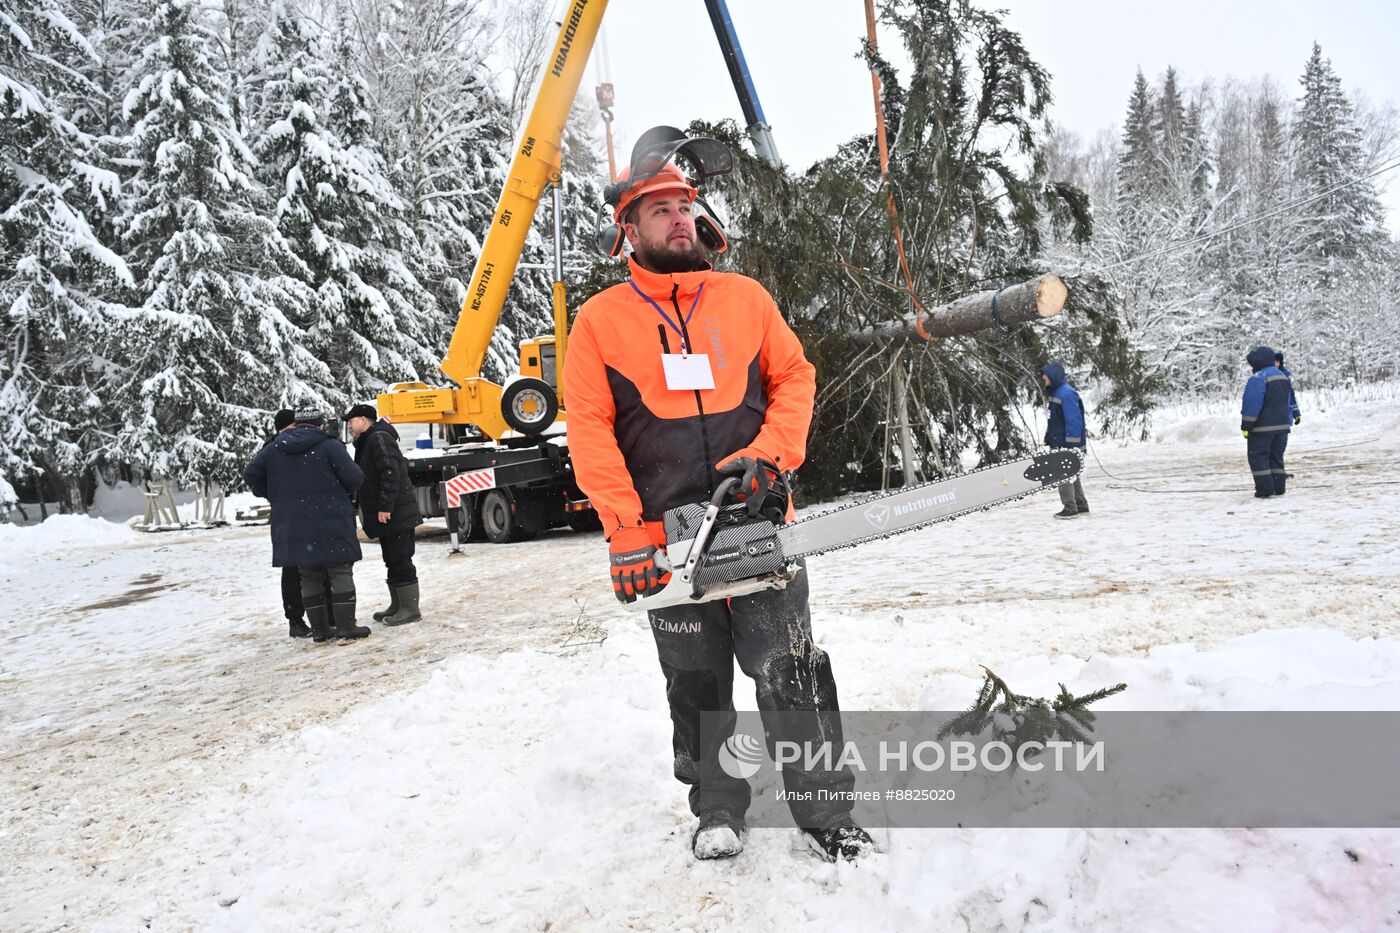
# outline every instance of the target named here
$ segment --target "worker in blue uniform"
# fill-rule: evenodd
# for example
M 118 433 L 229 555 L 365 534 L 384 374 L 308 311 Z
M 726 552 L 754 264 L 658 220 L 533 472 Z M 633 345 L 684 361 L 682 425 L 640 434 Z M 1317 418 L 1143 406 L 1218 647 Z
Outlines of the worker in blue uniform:
M 1247 456 L 1254 482 L 1256 498 L 1267 498 L 1285 494 L 1286 476 L 1284 465 L 1284 449 L 1293 420 L 1292 407 L 1294 402 L 1290 378 L 1275 364 L 1275 353 L 1270 347 L 1258 346 L 1249 352 L 1245 358 L 1253 371 L 1244 388 L 1241 413 L 1241 431 L 1247 442 Z

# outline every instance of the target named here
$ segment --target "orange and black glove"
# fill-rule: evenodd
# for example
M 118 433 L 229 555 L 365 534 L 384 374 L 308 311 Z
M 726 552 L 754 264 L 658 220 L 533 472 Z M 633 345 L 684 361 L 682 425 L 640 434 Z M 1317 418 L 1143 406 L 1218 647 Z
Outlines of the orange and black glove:
M 670 580 L 671 574 L 660 570 L 655 563 L 655 555 L 658 549 L 645 528 L 621 528 L 613 534 L 610 540 L 610 565 L 612 582 L 615 596 L 623 603 L 629 603 L 640 597 L 649 595 L 659 590 Z
M 754 448 L 744 448 L 717 463 L 716 469 L 721 475 L 737 476 L 741 477 L 736 498 L 748 502 L 750 514 L 755 515 L 762 506 L 769 492 L 782 477 L 775 465 Z

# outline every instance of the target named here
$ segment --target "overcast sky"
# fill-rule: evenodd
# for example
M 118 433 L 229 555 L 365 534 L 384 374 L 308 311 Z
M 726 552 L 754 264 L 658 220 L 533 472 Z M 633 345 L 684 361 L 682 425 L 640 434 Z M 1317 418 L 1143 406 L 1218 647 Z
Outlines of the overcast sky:
M 1103 0 L 991 0 L 983 5 L 1008 9 L 1007 24 L 1021 34 L 1033 56 L 1052 73 L 1052 119 L 1088 139 L 1104 128 L 1118 128 L 1136 70 L 1140 67 L 1151 81 L 1172 64 L 1188 85 L 1209 78 L 1273 76 L 1292 97 L 1314 39 L 1332 61 L 1348 91 L 1361 90 L 1373 101 L 1400 104 L 1400 3 L 1371 0 L 1268 2 L 1264 0 L 1178 0 L 1174 3 L 1126 4 Z M 784 161 L 801 169 L 874 123 L 869 73 L 855 56 L 865 29 L 862 0 L 729 0 L 729 7 L 762 104 Z M 743 120 L 701 0 L 610 0 L 605 22 L 606 64 L 616 88 L 616 128 L 624 138 L 623 159 L 637 134 L 658 123 L 682 125 L 694 118 Z M 1400 235 L 1400 169 L 1381 177 L 1392 232 Z M 881 30 L 881 51 L 896 52 L 896 37 Z M 592 66 L 584 82 L 597 83 Z

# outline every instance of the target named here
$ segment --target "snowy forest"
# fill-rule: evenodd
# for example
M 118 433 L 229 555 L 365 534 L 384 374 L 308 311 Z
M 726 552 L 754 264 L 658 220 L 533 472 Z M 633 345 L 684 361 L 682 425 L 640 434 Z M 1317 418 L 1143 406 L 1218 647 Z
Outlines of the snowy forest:
M 500 15 L 470 0 L 12 0 L 0 8 L 0 408 L 0 492 L 81 510 L 98 483 L 147 477 L 232 483 L 267 432 L 270 411 L 287 405 L 338 411 L 396 381 L 442 382 L 437 371 L 547 43 L 553 3 L 533 0 Z M 1397 322 L 1400 263 L 1376 191 L 1400 153 L 1400 122 L 1392 107 L 1346 94 L 1344 64 L 1300 48 L 1298 75 L 1247 81 L 1140 75 L 1124 96 L 1117 128 L 1087 142 L 1053 127 L 1053 79 L 1000 17 L 961 0 L 893 0 L 880 6 L 912 62 L 903 73 L 870 48 L 865 54 L 882 79 L 892 142 L 890 177 L 906 231 L 914 287 L 927 305 L 1052 270 L 1072 289 L 1066 319 L 1050 327 L 953 340 L 901 358 L 847 347 L 850 329 L 905 315 L 909 303 L 894 256 L 873 134 L 848 141 L 815 165 L 773 172 L 746 152 L 719 194 L 737 246 L 720 266 L 757 276 L 792 317 L 819 369 L 818 430 L 833 454 L 803 471 L 807 487 L 820 495 L 879 485 L 889 440 L 861 424 L 888 424 L 893 369 L 910 389 L 920 473 L 935 472 L 966 450 L 996 454 L 1040 441 L 1013 412 L 1036 397 L 1035 370 L 1046 357 L 1064 358 L 1096 396 L 1096 420 L 1107 430 L 1133 431 L 1163 396 L 1235 390 L 1247 345 L 1262 340 L 1286 348 L 1301 388 L 1395 376 L 1386 338 Z M 564 152 L 567 265 L 592 270 L 571 286 L 574 304 L 622 272 L 590 252 L 605 174 L 595 108 L 579 99 Z M 550 287 L 543 271 L 519 273 L 485 375 L 506 378 L 520 338 L 550 330 Z M 746 146 L 734 124 L 691 126 Z M 547 244 L 534 234 L 523 261 L 543 262 Z

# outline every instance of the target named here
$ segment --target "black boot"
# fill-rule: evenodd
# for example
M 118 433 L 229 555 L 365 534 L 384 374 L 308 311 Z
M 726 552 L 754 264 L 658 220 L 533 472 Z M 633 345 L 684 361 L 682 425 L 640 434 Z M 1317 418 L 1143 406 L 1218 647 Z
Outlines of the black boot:
M 848 818 L 837 825 L 827 829 L 802 828 L 802 831 L 809 845 L 820 855 L 832 862 L 842 859 L 846 861 L 854 861 L 875 851 L 873 840 L 868 833 Z
M 326 646 L 331 644 L 332 636 L 329 607 L 322 603 L 320 604 L 309 604 L 304 607 L 306 615 L 309 621 L 313 643 L 318 646 Z
M 390 605 L 385 609 L 373 613 L 373 619 L 376 621 L 384 621 L 386 617 L 391 616 L 398 612 L 400 607 L 400 599 L 398 590 L 393 583 L 388 583 L 388 587 L 390 595 Z
M 741 837 L 745 829 L 745 820 L 741 817 L 736 817 L 724 810 L 716 810 L 700 815 L 699 824 L 692 838 L 692 851 L 696 859 L 706 860 L 732 857 L 742 852 L 743 846 Z
M 356 602 L 355 597 L 352 593 L 346 596 L 335 596 L 335 601 L 332 608 L 337 644 L 343 645 L 357 639 L 365 638 L 371 634 L 371 628 L 355 625 Z
M 382 619 L 383 623 L 388 626 L 397 626 L 419 621 L 422 617 L 419 607 L 419 585 L 417 581 L 400 585 L 394 588 L 394 600 L 398 607 L 397 612 Z
M 289 637 L 294 638 L 302 638 L 311 637 L 312 631 L 301 618 L 288 619 L 289 631 Z

